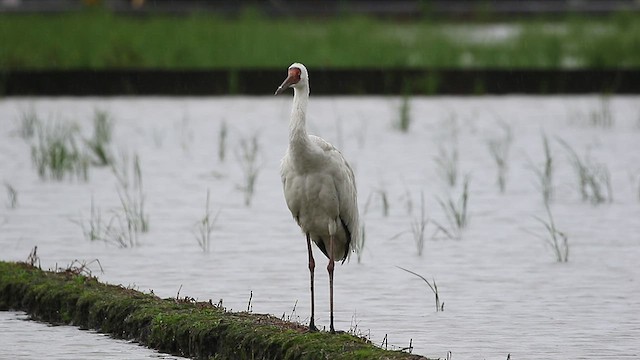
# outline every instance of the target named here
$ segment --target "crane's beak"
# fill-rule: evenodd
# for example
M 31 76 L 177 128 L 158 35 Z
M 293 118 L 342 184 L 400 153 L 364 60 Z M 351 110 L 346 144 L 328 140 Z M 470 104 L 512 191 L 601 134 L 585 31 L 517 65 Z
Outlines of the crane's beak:
M 287 89 L 294 83 L 295 79 L 295 77 L 291 74 L 289 74 L 289 75 L 277 89 L 274 95 L 278 95 L 282 93 Z

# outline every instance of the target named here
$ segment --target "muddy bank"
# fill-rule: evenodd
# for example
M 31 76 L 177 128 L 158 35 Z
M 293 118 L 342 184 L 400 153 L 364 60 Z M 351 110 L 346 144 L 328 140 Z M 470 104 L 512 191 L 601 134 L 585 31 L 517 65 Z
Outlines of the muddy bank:
M 267 315 L 239 312 L 227 312 L 223 307 L 207 302 L 198 302 L 187 297 L 178 299 L 161 299 L 152 294 L 146 294 L 119 286 L 104 284 L 83 271 L 82 266 L 59 272 L 44 271 L 23 263 L 0 262 L 0 310 L 24 310 L 35 319 L 56 324 L 68 324 L 109 334 L 117 338 L 131 339 L 163 352 L 200 359 L 425 359 L 422 357 L 401 352 L 385 351 L 360 338 L 346 334 L 333 335 L 325 332 L 308 333 L 304 327 Z

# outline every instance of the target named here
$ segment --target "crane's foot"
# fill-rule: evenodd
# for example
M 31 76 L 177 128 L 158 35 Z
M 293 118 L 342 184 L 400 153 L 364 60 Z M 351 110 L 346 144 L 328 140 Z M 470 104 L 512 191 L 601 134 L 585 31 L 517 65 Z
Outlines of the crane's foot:
M 313 322 L 310 322 L 308 330 L 310 332 L 317 332 L 319 331 L 317 327 L 315 326 Z

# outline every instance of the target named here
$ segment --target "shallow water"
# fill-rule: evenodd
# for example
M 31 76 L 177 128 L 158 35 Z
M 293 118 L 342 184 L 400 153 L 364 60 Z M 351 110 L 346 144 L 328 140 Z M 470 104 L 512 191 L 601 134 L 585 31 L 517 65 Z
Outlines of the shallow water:
M 185 359 L 156 352 L 147 348 L 128 341 L 114 339 L 104 334 L 100 334 L 92 331 L 81 331 L 71 326 L 53 326 L 29 320 L 28 315 L 22 312 L 0 312 L 0 333 L 2 337 L 2 346 L 0 346 L 0 359 L 48 359 L 52 360 L 85 359 L 111 359 L 115 360 L 124 359 Z
M 640 347 L 640 97 L 415 97 L 411 103 L 412 124 L 407 134 L 392 127 L 399 113 L 400 99 L 386 97 L 315 97 L 310 102 L 308 128 L 340 148 L 356 171 L 361 217 L 366 226 L 366 244 L 360 263 L 354 254 L 349 262 L 335 268 L 336 327 L 370 336 L 379 345 L 387 334 L 388 343 L 396 348 L 410 345 L 414 353 L 444 358 L 450 350 L 454 359 L 611 358 L 638 358 Z M 306 322 L 309 315 L 308 271 L 304 238 L 292 219 L 283 199 L 278 164 L 286 148 L 290 97 L 228 97 L 228 98 L 34 98 L 0 100 L 0 179 L 17 191 L 17 207 L 10 208 L 8 195 L 0 195 L 0 260 L 24 260 L 35 245 L 44 269 L 66 266 L 76 259 L 88 262 L 99 258 L 103 274 L 96 262 L 88 266 L 102 281 L 151 291 L 163 297 L 185 296 L 223 302 L 228 309 L 246 310 L 251 295 L 251 310 Z M 116 176 L 107 168 L 91 168 L 89 182 L 40 180 L 31 162 L 30 142 L 17 135 L 20 115 L 31 108 L 44 119 L 77 122 L 88 137 L 92 130 L 91 120 L 96 109 L 107 110 L 114 120 L 113 152 L 139 155 L 150 230 L 139 237 L 137 247 L 123 248 L 85 238 L 78 221 L 87 225 L 92 199 L 105 225 L 119 206 Z M 434 160 L 440 147 L 458 146 L 460 174 L 469 174 L 469 224 L 458 240 L 430 236 L 436 228 L 429 223 L 422 256 L 418 256 L 411 226 L 420 216 L 420 193 L 424 193 L 426 215 L 441 224 L 448 224 L 437 199 L 459 198 L 460 182 L 451 190 L 441 177 Z M 567 263 L 557 263 L 550 248 L 534 234 L 544 235 L 544 228 L 534 217 L 547 218 L 531 164 L 539 167 L 543 160 L 541 131 L 549 137 L 555 168 L 555 197 L 550 206 L 557 228 L 569 235 L 570 255 Z M 567 142 L 582 156 L 606 165 L 612 178 L 613 202 L 597 205 L 582 201 L 577 187 L 577 179 L 566 152 L 557 139 Z M 260 145 L 258 178 L 251 206 L 244 205 L 240 141 L 255 135 Z M 496 187 L 496 166 L 489 152 L 487 140 L 503 136 L 503 124 L 512 130 L 505 194 Z M 316 324 L 328 327 L 328 283 L 324 257 L 316 250 Z M 211 212 L 220 212 L 212 233 L 211 250 L 203 253 L 193 232 L 203 215 L 207 190 L 211 192 Z M 421 279 L 398 269 L 398 265 L 435 280 L 445 311 L 436 313 L 433 294 Z M 615 121 L 611 129 L 588 125 L 593 115 L 606 108 Z M 219 131 L 224 121 L 228 126 L 225 161 L 218 159 Z M 34 357 L 46 347 L 47 331 L 15 341 L 43 343 L 43 349 L 32 347 Z M 384 216 L 380 194 L 386 194 L 389 214 Z M 7 327 L 0 327 L 3 340 Z

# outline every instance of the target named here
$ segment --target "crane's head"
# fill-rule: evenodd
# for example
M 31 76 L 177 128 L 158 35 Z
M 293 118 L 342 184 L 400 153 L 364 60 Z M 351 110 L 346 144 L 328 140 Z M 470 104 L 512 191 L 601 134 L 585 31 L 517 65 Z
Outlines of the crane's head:
M 278 88 L 275 93 L 275 95 L 279 95 L 287 89 L 291 87 L 302 87 L 308 83 L 308 73 L 306 68 L 303 64 L 299 63 L 293 63 L 288 69 L 288 76 Z

